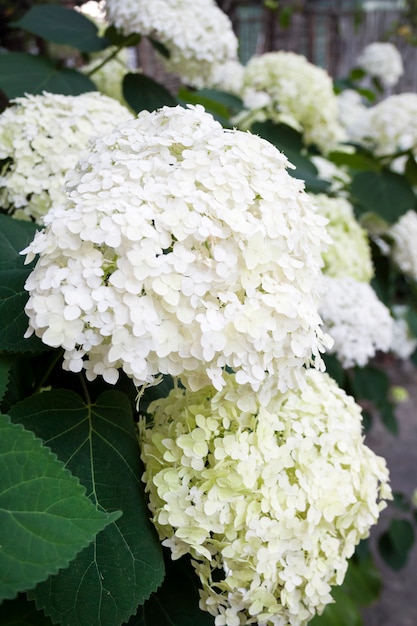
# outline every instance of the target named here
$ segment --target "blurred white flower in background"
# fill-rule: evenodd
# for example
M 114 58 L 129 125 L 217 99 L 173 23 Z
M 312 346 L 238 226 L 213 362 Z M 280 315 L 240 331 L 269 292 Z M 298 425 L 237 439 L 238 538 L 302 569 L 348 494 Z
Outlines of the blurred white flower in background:
M 349 139 L 354 142 L 359 141 L 368 135 L 369 121 L 369 107 L 365 106 L 361 95 L 356 91 L 352 89 L 343 90 L 337 97 L 338 109 L 338 118 L 346 132 Z
M 361 282 L 350 277 L 340 278 L 325 276 L 325 290 L 321 300 L 319 310 L 324 322 L 325 329 L 335 342 L 329 353 L 335 353 L 343 368 L 349 368 L 357 365 L 363 368 L 378 351 L 389 352 L 392 343 L 393 327 L 393 319 L 388 308 L 379 300 L 371 285 L 365 282 Z
M 388 234 L 392 240 L 390 252 L 390 256 L 401 272 L 417 281 L 417 213 L 413 209 L 403 214 L 397 222 L 390 227 Z
M 278 51 L 252 57 L 246 66 L 245 70 L 242 97 L 248 109 L 253 109 L 254 114 L 250 119 L 251 123 L 268 119 L 278 123 L 285 123 L 300 131 L 306 144 L 315 144 L 325 153 L 331 150 L 346 136 L 338 120 L 337 98 L 333 90 L 332 80 L 327 72 L 311 63 L 303 56 L 292 52 Z M 258 92 L 259 100 L 255 99 Z
M 410 150 L 417 159 L 417 93 L 402 93 L 397 95 L 391 95 L 368 109 L 367 124 L 363 128 L 363 136 L 361 142 L 377 156 L 393 155 L 402 151 Z M 396 158 L 389 167 L 397 172 L 403 174 L 407 157 Z
M 402 57 L 400 52 L 394 44 L 387 42 L 373 42 L 365 47 L 357 59 L 356 64 L 372 77 L 377 78 L 385 87 L 391 87 L 395 85 L 404 72 Z
M 398 358 L 405 360 L 409 358 L 417 348 L 417 338 L 412 333 L 407 320 L 407 314 L 409 311 L 409 307 L 405 305 L 395 305 L 392 312 L 394 318 L 392 343 L 390 349 Z
M 108 23 L 113 24 L 125 34 L 139 33 L 154 39 L 166 47 L 170 55 L 169 59 L 159 56 L 169 70 L 178 75 L 185 83 L 198 88 L 212 86 L 215 80 L 219 65 L 232 61 L 237 61 L 238 40 L 234 33 L 230 19 L 218 6 L 214 0 L 141 0 L 106 0 L 106 12 Z

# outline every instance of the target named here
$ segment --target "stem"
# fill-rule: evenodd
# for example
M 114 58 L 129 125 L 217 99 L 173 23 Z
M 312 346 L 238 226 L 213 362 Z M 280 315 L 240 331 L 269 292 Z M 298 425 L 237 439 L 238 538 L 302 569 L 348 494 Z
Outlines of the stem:
M 63 355 L 64 351 L 63 349 L 57 351 L 54 355 L 54 357 L 51 361 L 49 367 L 45 371 L 39 382 L 35 385 L 34 389 L 34 393 L 38 392 L 44 385 L 45 382 L 56 365 Z
M 137 34 L 134 34 L 127 38 L 123 44 L 115 47 L 115 49 L 111 52 L 109 56 L 105 58 L 102 62 L 85 74 L 90 77 L 111 60 L 124 48 L 129 46 L 129 41 L 136 41 Z
M 78 374 L 79 378 L 82 389 L 84 393 L 85 398 L 88 405 L 91 405 L 91 400 L 87 385 L 84 377 L 82 374 Z

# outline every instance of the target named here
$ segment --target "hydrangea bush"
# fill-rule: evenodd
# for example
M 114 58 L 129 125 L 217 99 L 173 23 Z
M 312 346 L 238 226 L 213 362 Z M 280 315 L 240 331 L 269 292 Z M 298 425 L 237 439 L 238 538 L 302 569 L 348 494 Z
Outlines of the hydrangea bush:
M 0 116 L 0 160 L 4 160 L 0 172 L 0 200 L 2 208 L 20 218 L 33 220 L 40 223 L 50 207 L 60 204 L 65 198 L 63 187 L 66 172 L 76 164 L 83 152 L 87 152 L 89 139 L 109 132 L 119 123 L 125 122 L 133 117 L 132 113 L 118 102 L 97 92 L 84 93 L 78 96 L 68 96 L 43 92 L 41 95 L 28 95 L 14 99 L 11 107 L 6 109 Z
M 5 488 L 0 505 L 6 512 L 0 557 L 2 611 L 45 623 L 111 626 L 131 624 L 240 626 L 244 623 L 303 626 L 315 614 L 313 625 L 360 622 L 358 602 L 376 600 L 378 572 L 365 542 L 352 554 L 390 496 L 386 465 L 364 446 L 359 404 L 375 403 L 389 429 L 396 430 L 389 382 L 377 354 L 388 344 L 390 309 L 396 320 L 390 349 L 402 359 L 413 355 L 414 278 L 393 260 L 390 227 L 415 206 L 412 146 L 398 174 L 389 169 L 393 157 L 373 153 L 373 142 L 346 146 L 337 142 L 346 134 L 334 120 L 334 96 L 331 78 L 298 56 L 279 55 L 289 63 L 279 100 L 265 87 L 245 87 L 246 126 L 253 125 L 254 135 L 231 129 L 240 110 L 242 67 L 236 57 L 237 42 L 229 21 L 213 2 L 109 0 L 106 14 L 112 21 L 104 36 L 84 15 L 57 4 L 33 6 L 19 23 L 27 42 L 39 44 L 22 55 L 3 50 L 0 61 L 0 81 L 5 98 L 22 97 L 39 85 L 74 95 L 51 97 L 74 103 L 48 151 L 56 165 L 65 157 L 66 182 L 59 195 L 49 197 L 63 170 L 35 167 L 31 150 L 20 193 L 8 201 L 4 185 L 0 218 L 0 460 Z M 100 119 L 103 101 L 80 65 L 95 54 L 108 58 L 139 41 L 141 35 L 149 37 L 186 84 L 228 90 L 231 94 L 180 89 L 178 95 L 133 69 L 123 81 L 123 95 L 139 116 L 108 114 L 111 126 L 87 135 L 70 164 L 68 138 Z M 381 536 L 381 555 L 396 566 L 406 561 L 411 524 L 398 518 Z M 54 128 L 49 109 L 23 112 L 5 143 L 18 135 L 26 118 L 41 144 Z M 369 260 L 347 202 L 362 226 L 374 224 L 370 237 L 375 272 L 369 285 Z M 48 199 L 39 218 L 18 202 L 37 197 L 31 186 L 35 178 Z M 78 107 L 80 91 L 97 100 L 89 116 Z M 219 119 L 218 123 L 199 107 L 176 107 L 201 100 Z M 9 153 L 2 158 L 2 183 L 14 163 Z M 304 191 L 332 195 L 332 201 L 309 197 Z M 337 337 L 332 355 L 326 327 Z M 332 268 L 348 277 L 320 276 Z M 340 388 L 322 370 L 325 362 Z M 139 458 L 138 419 L 144 464 Z M 352 249 L 364 260 L 361 270 Z M 336 245 L 349 252 L 343 260 Z M 157 529 L 149 520 L 149 502 Z M 17 111 L 13 102 L 3 115 Z M 394 307 L 399 297 L 406 308 Z
M 223 385 L 223 367 L 233 367 L 240 383 L 249 382 L 255 391 L 267 375 L 275 376 L 279 390 L 296 386 L 304 363 L 322 367 L 321 353 L 327 344 L 317 311 L 320 281 L 321 255 L 328 240 L 323 217 L 318 215 L 301 182 L 288 175 L 286 157 L 261 138 L 238 131 L 227 131 L 199 106 L 194 108 L 166 107 L 155 113 L 142 112 L 138 117 L 92 143 L 89 154 L 67 178 L 67 203 L 52 208 L 45 218 L 47 229 L 39 233 L 25 251 L 29 260 L 39 253 L 38 263 L 25 284 L 30 296 L 25 310 L 29 318 L 29 333 L 35 332 L 48 346 L 65 348 L 64 367 L 77 373 L 84 367 L 89 380 L 101 374 L 109 383 L 117 382 L 119 367 L 139 385 L 152 383 L 161 374 L 181 375 L 194 390 L 211 382 L 219 390 Z
M 304 388 L 275 394 L 266 406 L 261 405 L 249 386 L 239 386 L 233 376 L 228 375 L 222 391 L 206 388 L 194 393 L 176 387 L 166 398 L 155 401 L 148 409 L 153 419 L 149 426 L 143 420 L 141 430 L 142 456 L 146 469 L 144 474 L 154 523 L 164 544 L 172 550 L 173 559 L 190 552 L 201 586 L 201 606 L 215 616 L 215 626 L 249 624 L 302 626 L 331 601 L 331 585 L 342 583 L 348 562 L 359 540 L 367 536 L 390 493 L 386 463 L 363 444 L 360 407 L 325 374 L 309 369 Z

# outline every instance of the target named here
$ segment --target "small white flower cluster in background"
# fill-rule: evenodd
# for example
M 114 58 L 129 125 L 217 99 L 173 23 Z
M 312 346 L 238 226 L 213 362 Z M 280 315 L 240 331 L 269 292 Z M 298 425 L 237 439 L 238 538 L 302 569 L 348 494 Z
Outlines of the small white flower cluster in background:
M 392 312 L 394 318 L 392 343 L 390 349 L 396 357 L 405 360 L 409 358 L 417 348 L 417 338 L 412 335 L 407 319 L 408 307 L 404 305 L 395 305 Z
M 84 368 L 90 381 L 99 375 L 112 384 L 117 381 L 119 367 L 139 386 L 153 383 L 161 373 L 179 377 L 194 390 L 211 383 L 219 390 L 224 384 L 223 371 L 226 365 L 234 370 L 240 383 L 248 382 L 255 391 L 266 378 L 273 377 L 280 391 L 298 385 L 305 365 L 324 366 L 320 354 L 330 342 L 323 333 L 318 309 L 323 250 L 329 241 L 325 226 L 327 220 L 320 216 L 305 191 L 303 183 L 289 175 L 287 158 L 268 142 L 249 133 L 224 129 L 200 106 L 185 109 L 179 106 L 150 113 L 146 111 L 91 143 L 89 153 L 67 177 L 67 203 L 52 209 L 45 218 L 46 229 L 38 234 L 25 251 L 30 261 L 36 254 L 41 255 L 25 286 L 30 295 L 26 308 L 29 319 L 28 337 L 34 331 L 48 346 L 65 348 L 64 367 L 76 373 Z
M 323 255 L 324 263 L 323 271 L 326 275 L 339 278 L 350 277 L 362 282 L 370 282 L 374 272 L 369 241 L 367 233 L 360 225 L 355 217 L 352 205 L 348 200 L 342 197 L 330 197 L 324 194 L 311 194 L 310 196 L 321 214 L 329 220 L 327 229 L 333 243 Z
M 329 151 L 345 138 L 345 134 L 338 120 L 338 112 L 337 99 L 333 89 L 332 79 L 325 70 L 314 65 L 303 56 L 292 52 L 280 51 L 267 53 L 251 58 L 245 68 L 242 96 L 246 107 L 253 112 L 249 118 L 251 123 L 268 119 L 278 123 L 285 123 L 300 131 L 306 144 L 314 144 L 324 153 Z
M 0 172 L 0 202 L 3 208 L 21 219 L 31 219 L 42 224 L 43 217 L 52 205 L 60 204 L 65 198 L 63 188 L 64 180 L 67 170 L 75 166 L 81 155 L 88 151 L 88 142 L 90 138 L 109 133 L 118 123 L 122 123 L 134 117 L 129 110 L 118 102 L 97 92 L 90 92 L 75 96 L 45 93 L 41 95 L 28 95 L 13 100 L 12 105 L 0 115 L 0 160 L 6 160 Z
M 404 72 L 402 57 L 398 49 L 394 44 L 387 42 L 373 42 L 365 47 L 357 59 L 357 65 L 363 69 L 368 74 L 372 77 L 379 79 L 382 84 L 387 87 L 391 87 L 395 85 Z
M 365 106 L 361 94 L 352 89 L 346 89 L 337 96 L 338 112 L 338 118 L 346 133 L 350 141 L 355 142 L 360 142 L 363 138 L 367 136 L 369 127 L 369 121 L 368 119 L 370 108 Z
M 336 194 L 340 197 L 346 195 L 346 190 L 349 186 L 351 182 L 351 177 L 346 168 L 335 164 L 322 155 L 314 154 L 309 158 L 317 170 L 319 178 L 330 183 L 328 191 L 332 194 Z
M 144 476 L 154 523 L 164 544 L 172 550 L 174 559 L 188 552 L 202 586 L 200 606 L 214 616 L 216 626 L 248 624 L 304 626 L 331 601 L 331 586 L 343 582 L 349 558 L 360 540 L 366 537 L 391 495 L 385 461 L 376 455 L 363 443 L 361 409 L 328 375 L 308 369 L 302 389 L 274 393 L 267 406 L 261 406 L 250 386 L 237 384 L 233 375 L 225 375 L 225 386 L 220 393 L 210 387 L 194 393 L 176 388 L 165 398 L 153 402 L 149 408 L 153 421 L 151 426 L 142 421 L 140 431 L 143 459 L 146 469 Z
M 393 330 L 393 320 L 389 310 L 378 298 L 371 285 L 365 282 L 361 282 L 350 277 L 340 278 L 325 276 L 325 290 L 321 300 L 319 310 L 324 322 L 325 328 L 334 341 L 334 345 L 329 351 L 336 354 L 343 368 L 349 368 L 355 366 L 365 366 L 378 350 L 385 352 L 391 349 Z
M 402 215 L 397 222 L 390 227 L 388 234 L 393 242 L 391 246 L 390 253 L 391 258 L 398 267 L 402 273 L 416 281 L 417 277 L 417 211 L 411 210 Z
M 169 70 L 178 75 L 185 83 L 198 88 L 212 86 L 217 72 L 217 67 L 229 61 L 237 61 L 238 41 L 234 33 L 230 19 L 218 6 L 214 0 L 106 0 L 107 20 L 118 28 L 126 35 L 137 33 L 153 38 L 166 47 L 170 55 L 169 59 L 161 58 Z
M 369 109 L 367 116 L 367 123 L 358 134 L 357 138 L 377 156 L 394 155 L 399 151 L 411 150 L 417 159 L 417 93 L 402 93 L 389 96 Z M 399 157 L 392 162 L 391 168 L 400 173 L 404 172 L 406 157 Z M 358 138 L 361 131 L 363 138 Z

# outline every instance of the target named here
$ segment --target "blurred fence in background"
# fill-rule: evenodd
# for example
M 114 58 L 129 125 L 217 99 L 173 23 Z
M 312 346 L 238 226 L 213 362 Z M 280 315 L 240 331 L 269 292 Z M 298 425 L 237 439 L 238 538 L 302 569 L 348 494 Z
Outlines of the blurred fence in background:
M 230 15 L 240 42 L 240 54 L 242 62 L 246 63 L 252 55 L 274 50 L 289 50 L 306 56 L 311 62 L 325 68 L 335 79 L 345 76 L 355 64 L 357 56 L 366 45 L 374 41 L 389 41 L 395 44 L 401 52 L 405 68 L 405 74 L 395 88 L 394 92 L 417 91 L 417 47 L 408 43 L 405 37 L 401 35 L 406 27 L 402 25 L 403 11 L 398 8 L 392 8 L 392 3 L 367 3 L 359 9 L 353 7 L 351 3 L 333 2 L 328 6 L 314 6 L 313 2 L 288 13 L 288 24 L 284 27 L 280 22 L 278 13 L 259 4 L 239 3 L 231 9 Z M 292 3 L 286 3 L 291 10 Z

